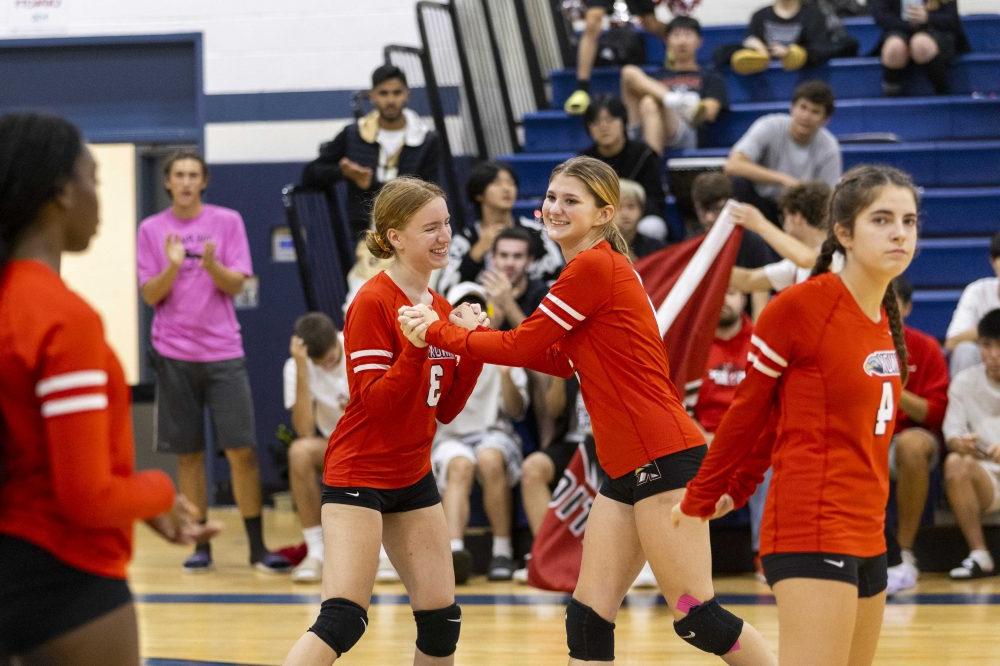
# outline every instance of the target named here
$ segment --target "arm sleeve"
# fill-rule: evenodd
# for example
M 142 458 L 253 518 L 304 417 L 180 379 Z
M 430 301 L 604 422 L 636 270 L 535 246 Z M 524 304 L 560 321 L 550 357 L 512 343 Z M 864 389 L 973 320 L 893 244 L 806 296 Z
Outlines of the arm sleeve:
M 535 311 L 513 330 L 505 331 L 467 330 L 444 321 L 437 321 L 429 327 L 426 338 L 428 342 L 464 357 L 469 356 L 488 363 L 524 367 L 530 363 L 533 368 L 546 373 L 568 378 L 572 371 L 567 359 L 558 350 L 556 343 L 589 316 L 594 314 L 610 299 L 612 272 L 612 259 L 598 252 L 585 252 L 569 263 Z
M 835 187 L 842 174 L 842 159 L 840 147 L 838 141 L 825 128 L 820 130 L 817 140 L 824 140 L 828 142 L 828 145 L 818 164 L 815 179 L 827 183 L 831 188 Z
M 453 381 L 447 393 L 443 395 L 437 407 L 436 418 L 443 423 L 450 423 L 464 408 L 468 399 L 475 387 L 483 367 L 482 363 L 467 357 L 459 357 Z
M 398 353 L 395 329 L 398 325 L 395 318 L 389 314 L 370 291 L 356 298 L 348 312 L 344 333 L 349 381 L 351 388 L 351 400 L 359 400 L 368 414 L 390 414 L 396 402 L 404 402 L 422 390 L 423 384 L 421 375 L 427 356 L 427 348 L 419 348 L 407 342 Z
M 941 430 L 948 401 L 948 393 L 949 379 L 948 368 L 943 353 L 935 341 L 927 345 L 926 358 L 922 360 L 926 374 L 926 384 L 921 396 L 927 400 L 928 410 L 923 425 L 933 431 Z
M 963 381 L 959 380 L 952 383 L 948 390 L 948 401 L 942 425 L 942 433 L 946 441 L 950 439 L 970 433 L 970 425 L 964 403 L 965 396 L 961 394 Z
M 774 291 L 781 291 L 795 284 L 797 271 L 795 263 L 788 259 L 783 260 L 762 266 L 764 272 Z
M 294 359 L 289 358 L 283 366 L 283 402 L 286 410 L 290 410 L 294 406 L 297 395 L 296 392 L 296 368 Z
M 165 258 L 163 249 L 157 246 L 152 229 L 144 223 L 139 229 L 137 244 L 137 272 L 138 282 L 140 287 L 153 278 L 160 274 L 164 268 L 163 264 Z
M 343 177 L 339 165 L 339 160 L 346 155 L 346 136 L 347 128 L 344 128 L 333 140 L 321 145 L 318 157 L 306 165 L 303 172 L 302 179 L 303 186 L 325 188 L 335 183 Z
M 899 11 L 891 12 L 890 5 L 891 3 L 887 0 L 868 0 L 868 6 L 869 12 L 873 18 L 876 24 L 886 32 L 899 32 L 903 34 L 909 34 L 911 30 L 909 25 L 901 16 Z
M 248 277 L 253 275 L 252 259 L 244 221 L 239 213 L 234 212 L 235 218 L 229 231 L 229 237 L 224 249 L 223 263 L 227 268 L 240 273 Z
M 747 37 L 756 37 L 766 44 L 766 36 L 764 27 L 766 7 L 759 10 L 752 15 L 748 26 Z
M 722 109 L 726 109 L 729 105 L 728 94 L 726 86 L 725 79 L 717 73 L 712 71 L 709 71 L 704 73 L 701 95 L 702 99 L 714 99 L 718 101 Z
M 651 149 L 647 149 L 643 154 L 641 166 L 637 175 L 637 180 L 644 187 L 646 198 L 645 213 L 665 217 L 665 195 L 662 180 L 660 176 L 660 160 Z
M 950 338 L 969 330 L 974 330 L 978 325 L 976 304 L 979 299 L 977 283 L 972 283 L 963 290 L 946 332 L 946 338 Z
M 778 296 L 763 312 L 756 326 L 756 333 L 752 336 L 746 377 L 738 388 L 733 402 L 725 414 L 698 474 L 688 485 L 682 508 L 687 515 L 707 517 L 714 513 L 716 501 L 726 492 L 735 492 L 734 501 L 746 502 L 745 489 L 758 475 L 762 476 L 767 467 L 773 442 L 774 425 L 771 421 L 782 375 L 795 360 L 794 335 L 801 335 L 801 331 L 791 332 L 787 322 L 801 320 L 795 311 L 797 304 Z
M 53 487 L 59 512 L 73 523 L 95 528 L 125 528 L 135 520 L 151 518 L 170 509 L 174 499 L 173 483 L 163 471 L 125 472 L 116 469 L 112 459 L 112 433 L 108 391 L 108 362 L 102 327 L 96 314 L 91 312 L 73 320 L 60 322 L 50 333 L 41 361 L 40 381 L 36 391 L 40 396 Z M 74 388 L 59 388 L 72 378 Z
M 771 126 L 773 122 L 771 115 L 755 120 L 747 131 L 732 148 L 732 152 L 739 152 L 744 154 L 752 161 L 759 164 L 763 158 L 769 138 L 774 132 Z

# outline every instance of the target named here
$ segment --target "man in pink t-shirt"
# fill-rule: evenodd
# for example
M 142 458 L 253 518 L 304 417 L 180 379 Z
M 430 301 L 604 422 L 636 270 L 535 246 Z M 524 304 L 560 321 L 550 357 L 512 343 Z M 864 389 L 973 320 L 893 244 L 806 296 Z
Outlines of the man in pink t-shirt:
M 144 220 L 139 227 L 137 259 L 139 283 L 143 299 L 155 309 L 151 335 L 151 361 L 157 376 L 155 450 L 179 455 L 179 489 L 206 515 L 207 509 L 204 426 L 204 409 L 209 408 L 216 444 L 223 449 L 231 466 L 234 492 L 248 535 L 251 564 L 264 571 L 287 571 L 291 567 L 284 557 L 268 552 L 263 542 L 261 519 L 261 486 L 256 453 L 254 414 L 241 337 L 233 300 L 253 271 L 244 222 L 237 211 L 201 202 L 208 180 L 207 165 L 198 153 L 179 152 L 170 157 L 164 170 L 165 186 L 172 199 L 171 207 Z M 188 572 L 203 572 L 212 569 L 210 545 L 199 545 L 183 565 Z

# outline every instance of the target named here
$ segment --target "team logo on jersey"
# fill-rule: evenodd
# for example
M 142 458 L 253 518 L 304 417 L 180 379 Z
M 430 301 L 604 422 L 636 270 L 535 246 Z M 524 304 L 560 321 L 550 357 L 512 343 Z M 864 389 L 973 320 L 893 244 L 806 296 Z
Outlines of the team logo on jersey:
M 868 355 L 863 364 L 863 369 L 866 375 L 879 377 L 896 376 L 900 375 L 900 370 L 898 358 L 895 350 L 889 351 L 876 351 Z
M 449 358 L 453 359 L 456 357 L 451 352 L 438 348 L 434 346 L 429 346 L 428 357 L 430 359 L 444 359 Z
M 746 375 L 745 370 L 729 362 L 727 362 L 715 368 L 710 369 L 707 374 L 710 380 L 718 386 L 732 387 L 736 386 L 742 382 Z
M 657 464 L 654 460 L 633 471 L 636 478 L 636 485 L 642 485 L 648 482 L 659 480 L 661 478 L 661 474 Z

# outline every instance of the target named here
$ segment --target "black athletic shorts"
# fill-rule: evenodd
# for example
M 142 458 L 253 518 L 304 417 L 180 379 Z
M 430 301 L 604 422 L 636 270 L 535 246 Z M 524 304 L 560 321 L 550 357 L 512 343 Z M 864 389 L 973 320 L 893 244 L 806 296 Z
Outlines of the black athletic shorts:
M 626 0 L 629 13 L 634 16 L 640 16 L 653 13 L 655 5 L 652 0 Z M 613 10 L 614 0 L 585 0 L 585 5 L 587 9 L 596 8 L 604 8 L 609 15 Z
M 802 553 L 776 553 L 763 556 L 761 560 L 767 582 L 772 587 L 781 580 L 792 578 L 808 578 L 841 581 L 858 586 L 858 598 L 868 598 L 880 593 L 887 588 L 887 558 L 885 553 L 874 557 L 864 558 L 834 553 L 818 552 L 804 552 Z
M 656 494 L 682 488 L 695 476 L 707 452 L 707 446 L 703 445 L 658 458 L 619 478 L 605 480 L 600 489 L 600 494 L 617 501 L 630 505 Z
M 19 538 L 0 534 L 0 655 L 17 655 L 26 653 L 59 636 L 88 623 L 133 600 L 126 580 L 105 577 L 85 572 L 63 563 L 46 550 Z
M 324 484 L 322 492 L 322 504 L 344 504 L 372 509 L 384 514 L 405 512 L 433 506 L 441 501 L 436 482 L 433 473 L 428 472 L 421 480 L 407 487 L 396 489 L 378 489 L 353 486 L 333 487 Z

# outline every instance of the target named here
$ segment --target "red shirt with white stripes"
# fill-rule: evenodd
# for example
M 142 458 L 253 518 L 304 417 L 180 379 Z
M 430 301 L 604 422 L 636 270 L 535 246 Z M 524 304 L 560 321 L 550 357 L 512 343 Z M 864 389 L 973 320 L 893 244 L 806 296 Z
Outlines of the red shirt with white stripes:
M 877 324 L 864 314 L 838 275 L 827 273 L 785 290 L 769 303 L 754 327 L 747 374 L 721 424 L 698 475 L 688 485 L 682 508 L 687 515 L 710 516 L 720 495 L 728 492 L 739 507 L 748 499 L 770 462 L 774 470 L 761 527 L 761 554 L 797 552 L 831 552 L 867 558 L 886 552 L 883 530 L 888 488 L 888 451 L 901 389 L 899 365 L 885 312 Z
M 23 539 L 45 549 L 72 567 L 107 577 L 124 578 L 132 550 L 132 527 L 134 520 L 151 518 L 170 509 L 174 498 L 173 484 L 163 471 L 134 472 L 134 448 L 129 391 L 116 356 L 106 342 L 100 318 L 94 310 L 64 284 L 57 273 L 41 262 L 21 260 L 9 262 L 0 278 L 0 484 L 0 532 Z
M 385 272 L 381 272 L 362 286 L 347 312 L 344 335 L 350 397 L 346 410 L 331 436 L 325 459 L 323 481 L 328 486 L 397 489 L 412 485 L 430 472 L 430 451 L 437 420 L 447 424 L 461 412 L 478 379 L 482 364 L 432 346 L 419 349 L 406 339 L 397 320 L 399 307 L 412 305 L 409 299 Z M 452 308 L 441 295 L 431 291 L 433 309 L 446 320 Z
M 711 345 L 705 372 L 698 387 L 692 409 L 695 420 L 709 433 L 714 433 L 733 400 L 738 386 L 745 376 L 746 359 L 753 330 L 753 321 L 743 313 L 741 320 L 742 324 L 740 330 L 731 338 L 727 340 L 716 337 Z
M 948 368 L 940 345 L 936 339 L 918 330 L 907 326 L 904 330 L 905 343 L 907 348 L 909 373 L 905 389 L 928 401 L 927 413 L 922 422 L 918 423 L 912 420 L 900 409 L 897 414 L 895 429 L 896 434 L 910 427 L 921 427 L 936 433 L 940 433 L 946 409 L 949 380 Z
M 631 263 L 604 241 L 571 259 L 536 310 L 513 331 L 466 330 L 442 320 L 431 325 L 426 336 L 431 344 L 490 363 L 526 367 L 565 378 L 577 373 L 583 398 L 591 419 L 600 465 L 613 478 L 620 477 L 659 457 L 704 444 L 704 437 L 684 410 L 678 392 L 670 380 L 666 351 L 656 323 L 653 307 Z

